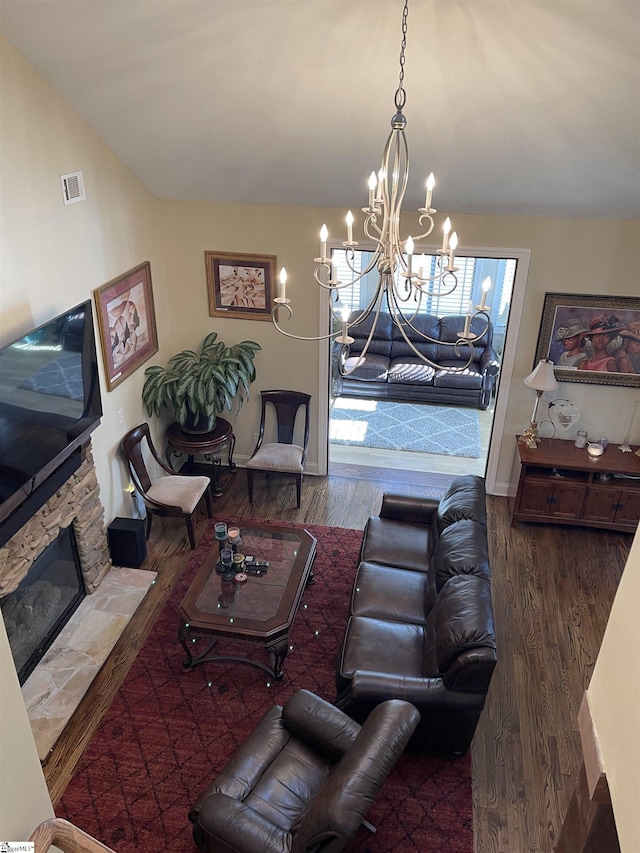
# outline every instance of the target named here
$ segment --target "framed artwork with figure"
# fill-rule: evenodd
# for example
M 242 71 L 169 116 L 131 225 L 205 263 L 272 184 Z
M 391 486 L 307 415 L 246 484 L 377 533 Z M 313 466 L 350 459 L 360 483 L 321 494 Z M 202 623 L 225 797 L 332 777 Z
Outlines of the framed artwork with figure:
M 205 262 L 210 316 L 245 319 L 270 320 L 273 303 L 273 292 L 276 262 L 276 256 L 205 251 Z
M 554 362 L 554 372 L 558 381 L 614 385 L 640 388 L 640 298 L 607 296 L 583 296 L 553 293 L 546 293 L 534 365 L 542 358 Z
M 102 349 L 104 367 L 108 391 L 112 390 L 158 351 L 158 342 L 151 281 L 150 262 L 145 262 L 94 291 Z

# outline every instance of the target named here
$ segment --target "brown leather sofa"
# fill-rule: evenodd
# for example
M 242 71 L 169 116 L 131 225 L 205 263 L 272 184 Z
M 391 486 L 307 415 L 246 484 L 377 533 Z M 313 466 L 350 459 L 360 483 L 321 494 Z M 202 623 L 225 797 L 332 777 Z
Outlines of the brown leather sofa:
M 421 721 L 412 741 L 424 749 L 461 756 L 468 750 L 479 719 L 496 662 L 496 642 L 492 608 L 486 522 L 484 479 L 474 476 L 456 477 L 441 500 L 384 494 L 380 516 L 370 518 L 365 529 L 360 563 L 352 594 L 351 612 L 338 665 L 336 704 L 356 719 L 365 719 L 372 709 L 385 700 L 398 697 L 413 703 L 420 711 Z
M 331 704 L 306 690 L 298 690 L 283 706 L 272 707 L 223 770 L 197 800 L 189 814 L 196 844 L 207 853 L 333 853 L 342 850 L 364 821 L 364 817 L 412 735 L 419 720 L 419 714 L 413 706 L 403 701 L 383 702 L 361 726 Z

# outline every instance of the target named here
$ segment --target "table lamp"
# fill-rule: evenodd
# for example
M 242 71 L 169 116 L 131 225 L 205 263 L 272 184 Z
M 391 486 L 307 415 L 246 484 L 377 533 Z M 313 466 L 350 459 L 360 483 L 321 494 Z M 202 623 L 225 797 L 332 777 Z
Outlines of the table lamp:
M 526 385 L 536 390 L 536 399 L 534 405 L 530 426 L 525 431 L 519 440 L 532 450 L 536 450 L 540 440 L 538 433 L 537 412 L 540 398 L 545 391 L 551 391 L 558 388 L 558 383 L 555 377 L 553 361 L 548 360 L 540 360 L 538 364 L 532 372 L 526 377 L 524 381 Z

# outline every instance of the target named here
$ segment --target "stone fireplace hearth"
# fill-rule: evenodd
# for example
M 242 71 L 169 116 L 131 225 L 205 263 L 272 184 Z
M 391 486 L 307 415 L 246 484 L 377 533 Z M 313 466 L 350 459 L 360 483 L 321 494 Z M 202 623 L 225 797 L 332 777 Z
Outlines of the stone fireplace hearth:
M 22 691 L 40 758 L 43 762 L 151 585 L 155 580 L 156 572 L 112 567 L 95 469 L 91 453 L 88 449 L 79 468 L 0 550 L 0 599 L 15 591 L 36 560 L 64 529 L 73 525 L 86 596 L 22 687 Z

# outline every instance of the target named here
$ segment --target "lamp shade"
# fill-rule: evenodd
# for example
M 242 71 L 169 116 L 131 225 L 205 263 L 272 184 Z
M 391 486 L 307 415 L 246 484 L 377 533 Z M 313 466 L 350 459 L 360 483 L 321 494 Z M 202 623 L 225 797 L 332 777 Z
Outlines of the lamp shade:
M 558 383 L 555 377 L 553 361 L 548 360 L 541 360 L 533 371 L 526 377 L 524 381 L 526 385 L 540 392 L 556 390 L 558 387 Z

